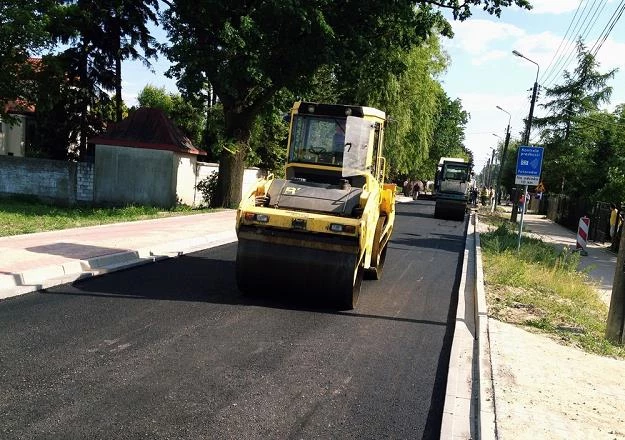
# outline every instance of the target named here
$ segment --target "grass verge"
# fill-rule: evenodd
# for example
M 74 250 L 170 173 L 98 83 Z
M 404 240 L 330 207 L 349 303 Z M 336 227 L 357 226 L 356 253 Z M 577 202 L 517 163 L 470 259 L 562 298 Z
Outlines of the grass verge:
M 184 206 L 165 211 L 161 208 L 145 206 L 130 206 L 119 208 L 74 207 L 60 207 L 39 202 L 26 198 L 0 198 L 0 236 L 6 236 L 38 232 L 96 225 L 132 221 L 209 212 L 209 209 L 194 209 Z
M 578 271 L 579 255 L 566 249 L 560 251 L 552 245 L 537 239 L 524 237 L 521 249 L 517 252 L 517 235 L 509 222 L 495 216 L 480 216 L 480 221 L 490 223 L 495 228 L 490 232 L 480 234 L 489 316 L 502 321 L 535 329 L 552 336 L 569 345 L 573 345 L 591 353 L 614 357 L 625 358 L 625 348 L 611 343 L 604 338 L 608 308 L 600 299 L 587 273 Z

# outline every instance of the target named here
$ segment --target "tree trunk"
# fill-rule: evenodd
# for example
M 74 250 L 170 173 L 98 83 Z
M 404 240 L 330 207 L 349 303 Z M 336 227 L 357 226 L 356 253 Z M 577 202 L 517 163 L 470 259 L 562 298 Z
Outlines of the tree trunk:
M 122 62 L 121 43 L 121 34 L 119 18 L 120 12 L 116 10 L 115 25 L 115 34 L 114 36 L 116 45 L 116 52 L 115 61 L 116 65 L 115 72 L 115 100 L 116 118 L 116 122 L 120 122 L 123 118 L 122 111 L 122 83 L 121 66 Z
M 245 161 L 249 147 L 249 143 L 251 135 L 251 129 L 254 117 L 249 111 L 245 112 L 238 111 L 232 108 L 224 106 L 225 128 L 226 136 L 233 142 L 228 148 L 223 150 L 220 157 L 216 199 L 217 205 L 227 208 L 236 208 L 241 200 L 241 196 Z
M 123 118 L 122 109 L 122 88 L 121 65 L 121 55 L 122 54 L 118 53 L 116 59 L 116 73 L 115 84 L 116 94 L 115 98 L 116 114 L 116 122 L 120 122 Z
M 620 243 L 617 260 L 610 305 L 606 327 L 606 338 L 616 344 L 625 344 L 625 233 L 621 233 Z
M 88 65 L 87 42 L 83 39 L 82 41 L 79 64 L 80 62 L 79 73 L 80 91 L 81 101 L 80 106 L 81 110 L 80 121 L 79 156 L 79 160 L 84 160 L 86 154 L 88 123 L 89 99 L 90 92 L 89 90 L 88 69 Z

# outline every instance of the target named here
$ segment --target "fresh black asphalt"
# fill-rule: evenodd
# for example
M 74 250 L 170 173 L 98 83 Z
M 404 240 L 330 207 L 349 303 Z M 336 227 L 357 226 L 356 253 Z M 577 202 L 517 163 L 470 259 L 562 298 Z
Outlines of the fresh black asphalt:
M 364 281 L 357 309 L 340 313 L 310 300 L 296 301 L 297 294 L 251 298 L 240 295 L 233 280 L 236 243 L 27 295 L 0 302 L 0 439 L 436 439 L 440 430 L 466 223 L 433 219 L 433 201 L 418 201 L 397 205 L 397 217 L 382 281 Z M 266 267 L 268 276 L 279 276 L 280 268 Z

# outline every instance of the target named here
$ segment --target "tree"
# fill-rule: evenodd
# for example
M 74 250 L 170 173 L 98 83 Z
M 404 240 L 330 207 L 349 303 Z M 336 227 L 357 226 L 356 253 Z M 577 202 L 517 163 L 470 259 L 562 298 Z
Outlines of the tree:
M 469 114 L 464 110 L 460 99 L 451 100 L 441 88 L 437 96 L 438 100 L 437 113 L 435 117 L 432 144 L 427 159 L 424 163 L 420 174 L 429 179 L 433 179 L 438 162 L 441 157 L 463 157 L 473 162 L 472 153 L 465 147 L 464 143 L 465 135 L 464 131 L 469 120 Z
M 157 24 L 158 0 L 131 1 L 127 0 L 109 0 L 105 2 L 98 1 L 104 10 L 103 29 L 110 34 L 108 50 L 115 65 L 115 89 L 116 119 L 119 123 L 122 118 L 122 77 L 121 66 L 122 60 L 130 58 L 134 60 L 141 60 L 146 66 L 150 66 L 149 59 L 157 55 L 156 41 L 151 35 L 147 27 L 150 22 Z M 142 49 L 143 55 L 137 50 L 137 46 Z
M 564 71 L 564 84 L 555 86 L 546 90 L 546 95 L 550 100 L 541 106 L 550 111 L 547 117 L 533 119 L 533 123 L 542 130 L 542 142 L 545 147 L 545 153 L 543 171 L 547 188 L 553 188 L 577 196 L 587 193 L 587 177 L 584 172 L 592 143 L 587 131 L 579 129 L 584 117 L 599 110 L 599 105 L 609 102 L 612 89 L 606 82 L 613 77 L 616 71 L 613 70 L 603 74 L 598 72 L 598 65 L 594 56 L 587 51 L 580 40 L 577 46 L 577 57 L 578 65 L 572 73 Z
M 401 62 L 403 67 L 397 71 L 377 72 L 378 66 L 363 66 L 359 71 L 362 76 L 360 80 L 354 84 L 339 77 L 339 86 L 347 82 L 355 96 L 352 98 L 344 97 L 349 103 L 352 99 L 358 103 L 371 105 L 386 110 L 390 120 L 385 136 L 385 155 L 388 160 L 390 174 L 394 176 L 401 175 L 408 175 L 412 177 L 421 177 L 423 165 L 427 160 L 434 136 L 434 130 L 439 109 L 439 94 L 444 93 L 436 78 L 444 71 L 448 63 L 446 55 L 442 52 L 437 35 L 431 35 L 427 40 L 407 51 L 399 49 L 394 57 Z
M 170 4 L 165 14 L 165 27 L 173 44 L 165 51 L 172 64 L 170 74 L 178 78 L 179 86 L 187 93 L 201 94 L 210 85 L 219 97 L 224 111 L 225 136 L 232 145 L 221 153 L 218 189 L 218 205 L 232 207 L 239 203 L 244 165 L 249 151 L 249 143 L 254 123 L 263 108 L 280 89 L 287 88 L 296 93 L 310 84 L 312 78 L 321 66 L 334 64 L 342 60 L 377 60 L 380 70 L 386 70 L 396 58 L 391 56 L 400 48 L 408 49 L 427 38 L 436 24 L 445 23 L 441 13 L 432 9 L 432 5 L 452 9 L 455 18 L 462 20 L 470 16 L 471 7 L 482 6 L 489 13 L 499 15 L 502 8 L 514 4 L 529 9 L 527 0 L 469 0 L 461 5 L 455 0 L 427 1 L 416 6 L 412 0 L 385 2 L 370 0 L 337 3 L 329 0 L 314 2 L 295 0 L 289 2 L 269 1 L 251 3 L 238 1 L 208 0 L 180 1 Z
M 121 88 L 121 60 L 127 58 L 139 58 L 147 62 L 149 57 L 155 55 L 154 42 L 147 29 L 148 21 L 156 21 L 155 11 L 158 7 L 158 0 L 63 0 L 62 5 L 52 10 L 49 29 L 56 41 L 71 46 L 63 52 L 68 64 L 68 77 L 81 92 L 79 96 L 81 124 L 79 142 L 79 151 L 82 156 L 86 150 L 86 139 L 99 130 L 90 123 L 89 109 L 110 99 L 107 92 L 114 91 L 116 104 L 115 119 L 121 119 L 122 113 Z M 145 56 L 141 56 L 136 48 L 137 45 L 143 49 Z
M 164 87 L 158 88 L 147 84 L 139 93 L 137 99 L 139 103 L 140 107 L 160 108 L 185 134 L 196 146 L 201 146 L 203 139 L 203 133 L 206 123 L 206 118 L 203 110 L 193 106 L 192 103 L 184 99 L 180 94 L 172 93 L 168 93 Z
M 4 104 L 9 101 L 13 101 L 19 98 L 23 98 L 32 85 L 30 81 L 33 71 L 33 64 L 28 62 L 30 56 L 51 45 L 51 39 L 46 29 L 47 13 L 54 2 L 50 0 L 3 0 L 0 6 L 0 117 L 7 118 Z

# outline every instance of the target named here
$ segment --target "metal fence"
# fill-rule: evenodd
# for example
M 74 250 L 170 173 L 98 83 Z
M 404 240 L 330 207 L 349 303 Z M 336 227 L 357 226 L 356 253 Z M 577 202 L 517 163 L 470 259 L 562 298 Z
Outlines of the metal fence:
M 602 243 L 610 240 L 609 231 L 610 203 L 604 202 L 598 202 L 592 203 L 588 198 L 579 198 L 575 199 L 568 196 L 557 194 L 547 194 L 540 202 L 538 209 L 539 213 L 543 214 L 553 221 L 564 226 L 574 232 L 577 232 L 580 217 L 587 216 L 590 218 L 589 240 Z

